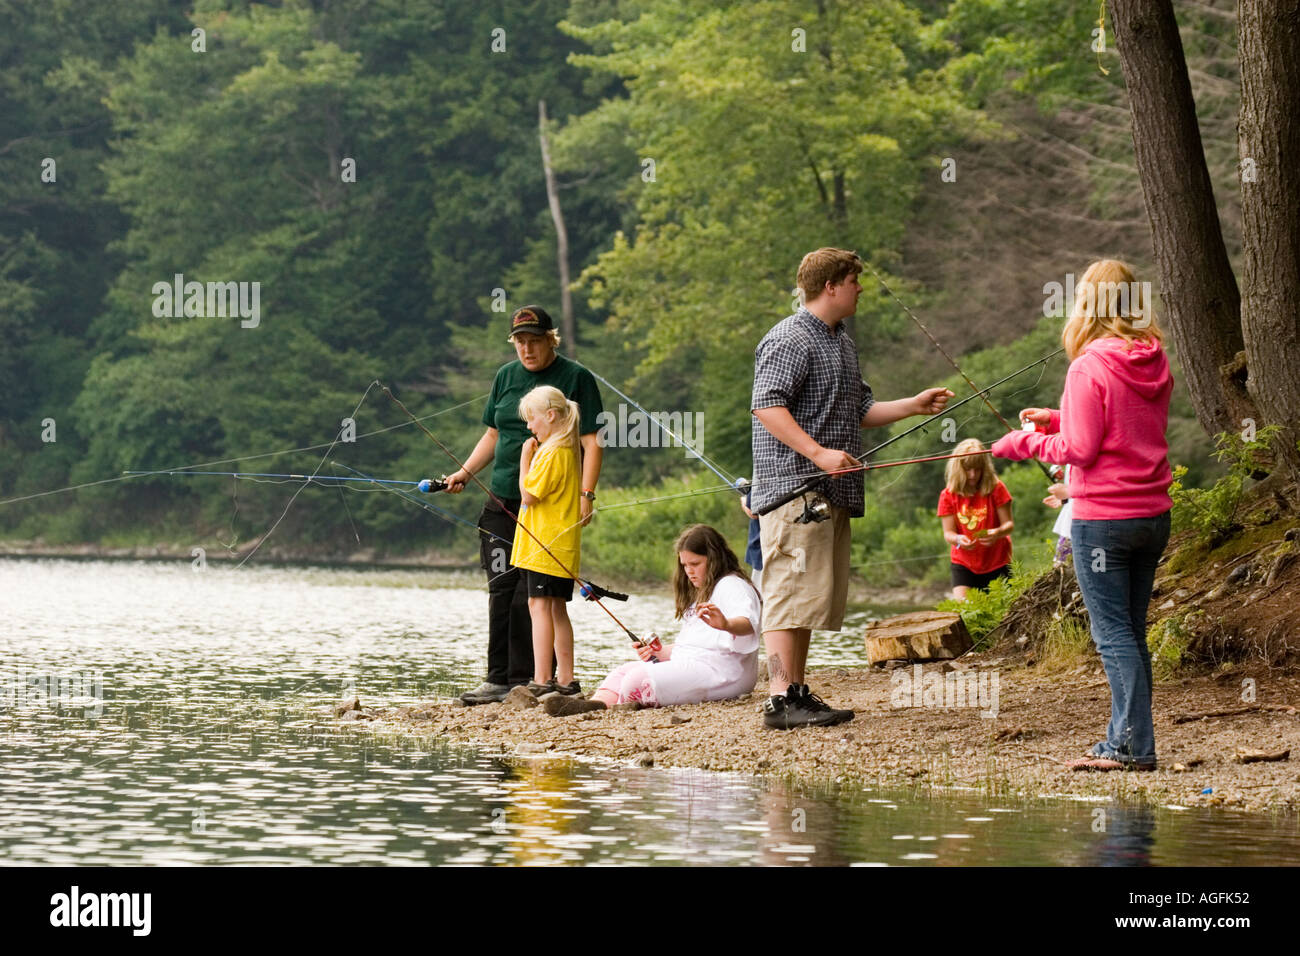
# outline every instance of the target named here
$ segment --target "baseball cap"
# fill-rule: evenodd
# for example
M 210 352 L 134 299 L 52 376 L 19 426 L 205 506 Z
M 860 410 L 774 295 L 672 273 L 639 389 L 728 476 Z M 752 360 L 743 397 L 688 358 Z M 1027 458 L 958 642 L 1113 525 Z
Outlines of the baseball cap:
M 535 334 L 543 334 L 554 329 L 554 324 L 548 313 L 539 306 L 529 305 L 516 310 L 511 317 L 511 336 L 518 332 L 523 332 Z

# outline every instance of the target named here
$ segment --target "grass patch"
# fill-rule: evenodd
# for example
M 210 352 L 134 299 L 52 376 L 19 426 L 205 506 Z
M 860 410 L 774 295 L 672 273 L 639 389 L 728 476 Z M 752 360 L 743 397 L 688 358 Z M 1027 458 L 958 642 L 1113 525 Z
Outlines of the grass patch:
M 1076 618 L 1064 618 L 1052 622 L 1043 641 L 1039 657 L 1042 667 L 1047 670 L 1056 670 L 1078 666 L 1082 659 L 1090 655 L 1094 646 L 1089 628 Z
M 1161 620 L 1148 631 L 1147 644 L 1151 654 L 1153 676 L 1159 680 L 1168 680 L 1174 678 L 1187 657 L 1190 640 L 1190 635 L 1184 626 L 1182 615 Z

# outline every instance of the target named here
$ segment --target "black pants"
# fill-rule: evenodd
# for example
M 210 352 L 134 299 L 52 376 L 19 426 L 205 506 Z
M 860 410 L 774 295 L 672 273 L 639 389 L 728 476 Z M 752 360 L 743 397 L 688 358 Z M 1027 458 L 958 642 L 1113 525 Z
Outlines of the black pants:
M 516 685 L 528 683 L 534 676 L 531 623 L 522 573 L 509 564 L 516 523 L 490 498 L 479 517 L 481 566 L 487 575 L 489 584 L 489 627 L 487 680 L 492 683 Z M 502 500 L 505 505 L 513 514 L 518 514 L 521 504 L 518 500 Z

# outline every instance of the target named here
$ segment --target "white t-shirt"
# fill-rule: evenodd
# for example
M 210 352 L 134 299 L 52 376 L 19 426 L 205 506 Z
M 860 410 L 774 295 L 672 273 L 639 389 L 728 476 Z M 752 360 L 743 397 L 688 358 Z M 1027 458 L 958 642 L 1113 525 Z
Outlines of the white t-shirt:
M 695 605 L 691 605 L 683 614 L 682 627 L 675 641 L 677 645 L 710 650 L 720 650 L 744 655 L 752 653 L 759 648 L 761 629 L 761 603 L 757 593 L 750 583 L 733 573 L 716 582 L 709 600 L 729 619 L 742 615 L 751 622 L 752 633 L 739 637 L 710 626 L 699 617 Z
M 1070 538 L 1071 534 L 1072 516 L 1071 500 L 1067 500 L 1059 510 L 1058 516 L 1052 530 L 1054 534 L 1066 538 Z
M 1059 510 L 1057 518 L 1052 529 L 1053 533 L 1061 537 L 1070 538 L 1071 532 L 1072 515 L 1071 500 L 1067 499 Z M 1068 483 L 1072 466 L 1067 465 L 1064 470 L 1064 481 Z

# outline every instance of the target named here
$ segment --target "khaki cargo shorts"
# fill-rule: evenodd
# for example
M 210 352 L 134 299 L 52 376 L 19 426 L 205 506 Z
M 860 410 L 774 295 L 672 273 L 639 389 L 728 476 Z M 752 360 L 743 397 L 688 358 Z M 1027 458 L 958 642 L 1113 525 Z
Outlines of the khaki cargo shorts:
M 850 558 L 850 519 L 847 509 L 831 506 L 831 519 L 819 523 L 797 524 L 794 519 L 803 513 L 802 499 L 788 503 L 760 517 L 761 544 L 763 556 L 763 631 L 806 629 L 838 631 L 842 625 L 846 607 Z

